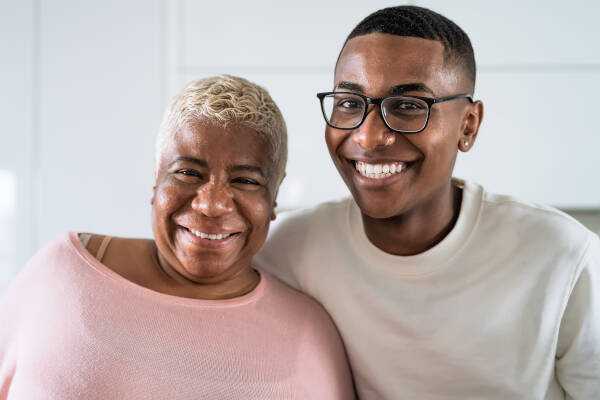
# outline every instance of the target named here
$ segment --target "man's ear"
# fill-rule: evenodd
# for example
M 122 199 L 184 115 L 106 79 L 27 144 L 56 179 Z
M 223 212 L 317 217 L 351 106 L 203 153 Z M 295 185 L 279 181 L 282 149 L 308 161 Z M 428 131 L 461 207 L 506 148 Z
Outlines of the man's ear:
M 271 220 L 272 221 L 276 219 L 276 207 L 278 206 L 277 199 L 278 194 L 280 186 L 284 179 L 286 175 L 286 173 L 284 172 L 275 189 L 273 198 L 273 202 Z
M 464 115 L 461 127 L 461 133 L 458 145 L 459 150 L 465 152 L 469 151 L 473 146 L 477 138 L 478 133 L 484 114 L 484 107 L 482 102 L 478 100 L 471 104 L 469 106 Z

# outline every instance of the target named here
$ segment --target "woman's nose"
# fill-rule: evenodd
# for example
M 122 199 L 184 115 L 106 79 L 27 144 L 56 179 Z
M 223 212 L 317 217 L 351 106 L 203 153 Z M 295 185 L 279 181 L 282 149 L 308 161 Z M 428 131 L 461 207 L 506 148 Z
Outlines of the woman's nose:
M 198 191 L 192 202 L 192 209 L 196 210 L 209 217 L 217 217 L 225 215 L 232 212 L 234 209 L 233 195 L 229 188 L 225 185 L 218 184 L 212 181 L 203 185 Z
M 378 108 L 374 108 L 366 115 L 365 119 L 361 125 L 353 131 L 352 138 L 357 144 L 366 149 L 371 150 L 379 146 L 388 146 L 394 144 L 395 140 L 395 132 L 391 131 L 385 124 Z

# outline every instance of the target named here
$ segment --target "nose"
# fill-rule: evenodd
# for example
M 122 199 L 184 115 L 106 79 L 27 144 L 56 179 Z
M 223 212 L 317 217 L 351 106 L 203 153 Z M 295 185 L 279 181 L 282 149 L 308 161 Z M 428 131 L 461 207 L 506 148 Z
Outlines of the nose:
M 396 136 L 395 132 L 391 131 L 385 124 L 382 116 L 378 107 L 373 107 L 367 114 L 362 124 L 353 131 L 353 140 L 362 147 L 366 149 L 371 150 L 379 146 L 389 146 L 395 143 Z
M 192 201 L 192 209 L 200 212 L 208 217 L 219 217 L 231 213 L 234 209 L 233 195 L 231 191 L 227 186 L 210 181 L 205 184 L 198 190 L 197 194 Z

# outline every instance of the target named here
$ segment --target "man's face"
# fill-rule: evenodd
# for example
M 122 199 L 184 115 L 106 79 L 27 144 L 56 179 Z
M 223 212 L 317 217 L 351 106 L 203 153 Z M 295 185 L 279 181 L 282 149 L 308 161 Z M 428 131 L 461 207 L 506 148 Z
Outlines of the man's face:
M 330 154 L 338 170 L 363 213 L 373 218 L 387 218 L 404 214 L 438 201 L 440 196 L 447 196 L 457 151 L 465 142 L 465 112 L 470 105 L 466 98 L 432 105 L 429 122 L 425 130 L 417 134 L 403 134 L 395 133 L 386 127 L 377 106 L 370 105 L 365 120 L 357 129 L 343 130 L 326 127 L 326 141 Z M 335 73 L 334 90 L 359 93 L 371 97 L 381 97 L 394 94 L 416 95 L 426 97 L 440 97 L 469 92 L 468 85 L 464 85 L 460 69 L 444 64 L 444 46 L 438 41 L 376 33 L 355 37 L 348 41 L 339 58 Z M 370 171 L 395 171 L 386 174 L 366 175 Z

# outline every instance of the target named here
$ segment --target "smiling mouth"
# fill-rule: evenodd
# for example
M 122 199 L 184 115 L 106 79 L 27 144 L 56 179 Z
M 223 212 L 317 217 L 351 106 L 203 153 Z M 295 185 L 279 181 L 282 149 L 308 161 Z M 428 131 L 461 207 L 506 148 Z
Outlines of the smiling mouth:
M 362 176 L 373 179 L 384 179 L 399 174 L 409 168 L 412 163 L 400 161 L 395 161 L 383 163 L 368 163 L 363 161 L 349 160 L 353 165 L 356 171 Z
M 184 229 L 191 233 L 195 236 L 202 239 L 213 240 L 221 240 L 226 239 L 232 236 L 240 234 L 238 233 L 240 232 L 228 233 L 207 233 L 184 227 Z

